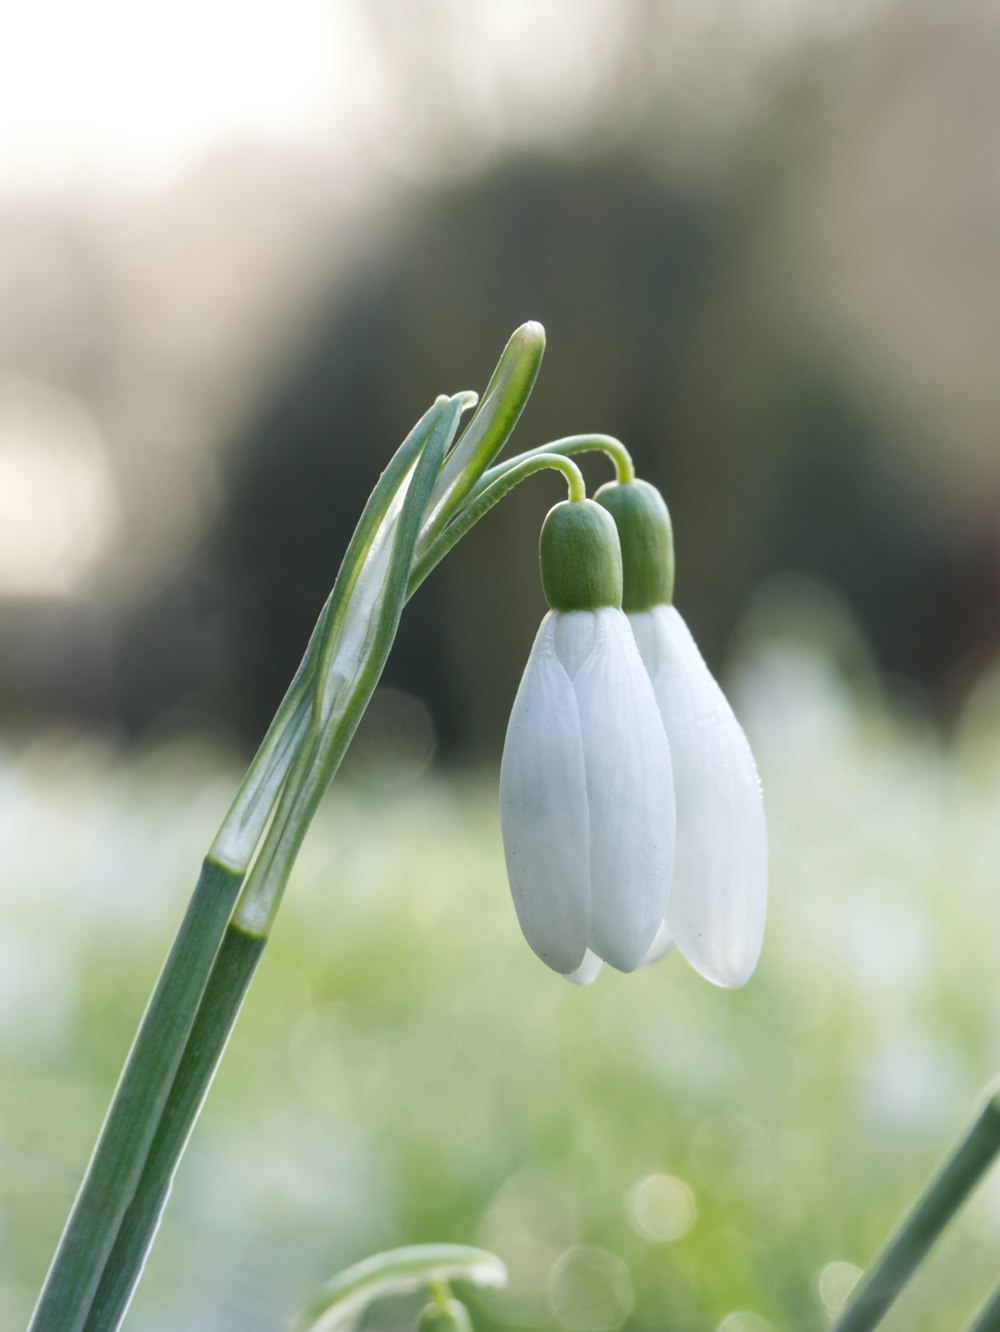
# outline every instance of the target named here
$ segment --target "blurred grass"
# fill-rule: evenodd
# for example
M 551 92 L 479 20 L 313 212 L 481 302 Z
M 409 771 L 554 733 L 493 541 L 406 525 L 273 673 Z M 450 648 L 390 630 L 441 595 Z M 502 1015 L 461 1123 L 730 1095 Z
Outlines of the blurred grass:
M 776 640 L 753 651 L 734 688 L 761 762 L 772 838 L 772 911 L 763 961 L 750 986 L 734 994 L 708 987 L 676 955 L 632 978 L 605 971 L 591 989 L 575 990 L 547 971 L 521 942 L 504 880 L 492 772 L 423 777 L 402 787 L 365 773 L 337 785 L 308 839 L 272 942 L 180 1174 L 160 1238 L 127 1325 L 136 1331 L 281 1328 L 315 1282 L 378 1248 L 449 1239 L 493 1247 L 511 1266 L 511 1292 L 476 1303 L 478 1328 L 711 1329 L 823 1328 L 853 1265 L 865 1263 L 971 1113 L 977 1093 L 1000 1065 L 995 910 L 1000 847 L 1000 694 L 984 685 L 949 745 L 863 678 L 848 683 L 826 657 Z M 0 1327 L 23 1326 L 139 1014 L 207 844 L 236 782 L 236 768 L 212 747 L 175 743 L 138 756 L 66 739 L 0 750 Z M 885 1327 L 918 1331 L 959 1326 L 990 1285 L 1000 1262 L 1000 1180 L 989 1180 Z M 368 1327 L 404 1327 L 413 1305 L 378 1309 Z

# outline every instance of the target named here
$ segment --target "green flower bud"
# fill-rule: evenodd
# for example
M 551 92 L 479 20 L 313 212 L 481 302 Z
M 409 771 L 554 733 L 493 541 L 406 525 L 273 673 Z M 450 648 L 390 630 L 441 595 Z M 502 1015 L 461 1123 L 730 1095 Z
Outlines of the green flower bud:
M 647 611 L 658 605 L 672 603 L 675 567 L 672 528 L 668 510 L 660 492 L 648 482 L 638 480 L 624 483 L 611 482 L 601 487 L 594 500 L 611 514 L 617 527 L 620 541 L 623 572 L 623 609 L 627 612 Z
M 459 1301 L 449 1297 L 444 1303 L 433 1302 L 427 1305 L 420 1314 L 418 1325 L 418 1332 L 473 1332 L 473 1326 L 466 1307 Z
M 618 535 L 614 523 L 605 510 L 591 500 L 564 501 L 550 510 L 543 524 L 540 539 L 541 579 L 546 598 L 552 610 L 563 612 L 582 610 L 593 611 L 605 606 L 622 607 L 622 561 Z

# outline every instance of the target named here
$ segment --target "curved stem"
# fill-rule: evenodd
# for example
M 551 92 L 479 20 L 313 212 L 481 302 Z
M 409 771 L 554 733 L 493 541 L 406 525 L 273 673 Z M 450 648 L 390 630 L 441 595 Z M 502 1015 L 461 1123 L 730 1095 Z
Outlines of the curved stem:
M 547 451 L 562 453 L 569 457 L 583 453 L 599 451 L 605 453 L 613 462 L 615 469 L 615 480 L 622 485 L 634 482 L 636 473 L 631 455 L 625 445 L 615 437 L 603 434 L 584 434 L 565 437 L 543 446 Z
M 580 434 L 565 437 L 549 442 L 499 463 L 485 472 L 477 486 L 471 492 L 470 499 L 474 499 L 477 494 L 505 472 L 531 458 L 544 454 L 556 454 L 568 458 L 594 452 L 604 452 L 612 461 L 615 468 L 615 478 L 621 485 L 635 481 L 635 468 L 631 455 L 625 445 L 615 437 L 604 434 Z
M 545 466 L 561 472 L 567 481 L 569 502 L 581 502 L 587 499 L 585 480 L 579 469 L 567 459 L 560 465 L 558 455 L 543 455 L 539 456 L 536 462 L 546 459 Z
M 411 596 L 440 561 L 492 507 L 521 482 L 537 472 L 550 468 L 562 473 L 567 481 L 570 501 L 579 501 L 586 498 L 586 488 L 582 473 L 566 456 L 544 451 L 535 451 L 512 461 L 510 465 L 491 469 L 495 475 L 492 483 L 484 487 L 477 486 L 466 505 L 445 529 L 414 562 L 406 596 Z

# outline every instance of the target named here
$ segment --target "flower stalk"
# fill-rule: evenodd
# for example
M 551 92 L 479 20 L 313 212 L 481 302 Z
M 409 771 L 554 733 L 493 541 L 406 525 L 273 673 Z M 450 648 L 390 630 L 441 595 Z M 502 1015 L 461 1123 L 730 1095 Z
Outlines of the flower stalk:
M 477 402 L 474 393 L 439 398 L 405 440 L 379 480 L 366 506 L 298 670 L 209 850 L 192 899 L 142 1021 L 31 1321 L 30 1332 L 111 1332 L 124 1316 L 157 1230 L 173 1176 L 252 979 L 303 837 L 377 686 L 406 601 L 423 577 L 513 484 L 547 465 L 562 470 L 574 499 L 586 494 L 580 472 L 566 457 L 534 459 L 484 502 L 469 501 L 513 428 L 535 380 L 545 343 L 541 325 L 528 324 L 514 334 L 466 432 L 453 448 L 461 414 Z
M 242 882 L 242 874 L 206 857 L 197 885 L 147 1008 L 112 1101 L 80 1191 L 64 1231 L 31 1323 L 31 1330 L 82 1329 L 106 1264 L 109 1260 L 130 1198 L 134 1195 L 160 1119 L 164 1111 L 215 957 Z

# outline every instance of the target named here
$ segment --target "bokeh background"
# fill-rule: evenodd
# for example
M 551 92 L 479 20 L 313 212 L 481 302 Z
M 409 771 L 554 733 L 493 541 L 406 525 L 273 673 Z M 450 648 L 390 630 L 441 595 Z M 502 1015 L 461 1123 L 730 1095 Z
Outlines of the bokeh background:
M 1000 14 L 992 0 L 349 0 L 155 5 L 44 0 L 0 12 L 0 1075 L 0 1324 L 25 1322 L 134 1026 L 205 847 L 297 660 L 362 503 L 390 452 L 437 392 L 483 387 L 509 331 L 529 317 L 545 323 L 550 346 L 517 445 L 592 429 L 621 436 L 672 505 L 678 549 L 678 601 L 752 736 L 765 784 L 773 849 L 771 927 L 760 971 L 743 993 L 712 991 L 678 960 L 577 993 L 544 971 L 520 941 L 505 887 L 494 803 L 504 720 L 540 613 L 536 530 L 560 483 L 541 477 L 490 515 L 414 600 L 357 747 L 311 833 L 282 918 L 191 1149 L 129 1324 L 136 1331 L 283 1327 L 312 1284 L 376 1248 L 441 1239 L 489 1244 L 510 1264 L 511 1292 L 476 1307 L 482 1329 L 821 1329 L 1000 1064 L 996 896 L 1000 883 L 1000 171 Z M 957 1328 L 1000 1270 L 1000 1181 L 988 1182 L 887 1327 Z M 373 1311 L 369 1327 L 408 1327 L 406 1304 Z

